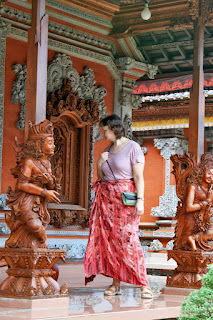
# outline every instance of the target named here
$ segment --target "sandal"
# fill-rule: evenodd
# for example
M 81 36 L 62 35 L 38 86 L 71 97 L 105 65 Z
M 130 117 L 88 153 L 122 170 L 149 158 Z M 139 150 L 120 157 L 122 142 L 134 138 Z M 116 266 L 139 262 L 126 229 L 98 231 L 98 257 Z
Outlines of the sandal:
M 144 287 L 141 287 L 141 297 L 144 299 L 153 299 L 153 294 L 151 288 L 146 286 L 142 286 Z
M 115 285 L 111 285 L 108 289 L 105 290 L 104 295 L 111 296 L 118 295 L 122 294 L 120 292 L 120 287 L 116 287 Z

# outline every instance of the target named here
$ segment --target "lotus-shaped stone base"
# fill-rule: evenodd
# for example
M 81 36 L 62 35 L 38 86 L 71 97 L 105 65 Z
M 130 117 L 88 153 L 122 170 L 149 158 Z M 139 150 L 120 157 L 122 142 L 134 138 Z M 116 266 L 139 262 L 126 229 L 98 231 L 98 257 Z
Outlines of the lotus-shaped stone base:
M 20 248 L 0 248 L 0 259 L 4 258 L 8 264 L 7 277 L 0 286 L 0 297 L 24 298 L 30 299 L 63 297 L 68 295 L 68 289 L 66 284 L 60 287 L 60 285 L 52 277 L 55 272 L 52 269 L 55 264 L 60 260 L 65 261 L 66 250 L 56 249 L 46 249 L 40 248 L 36 249 Z

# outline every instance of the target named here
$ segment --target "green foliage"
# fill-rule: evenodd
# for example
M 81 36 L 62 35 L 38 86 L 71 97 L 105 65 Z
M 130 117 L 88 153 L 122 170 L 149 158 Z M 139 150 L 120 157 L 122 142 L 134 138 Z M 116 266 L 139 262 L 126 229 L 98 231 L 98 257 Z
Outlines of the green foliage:
M 198 290 L 193 291 L 184 301 L 182 305 L 181 313 L 179 319 L 180 320 L 213 320 L 213 265 L 209 265 L 208 268 L 209 270 L 207 274 L 202 278 L 203 286 Z

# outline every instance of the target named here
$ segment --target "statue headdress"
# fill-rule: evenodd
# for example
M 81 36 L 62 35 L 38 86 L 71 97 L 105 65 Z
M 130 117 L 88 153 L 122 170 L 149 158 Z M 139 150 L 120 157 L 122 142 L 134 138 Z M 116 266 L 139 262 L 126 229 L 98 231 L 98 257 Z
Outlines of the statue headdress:
M 29 133 L 28 140 L 46 139 L 48 137 L 53 137 L 53 127 L 52 123 L 48 120 L 45 120 L 37 124 L 33 125 L 32 124 L 31 122 L 29 125 Z

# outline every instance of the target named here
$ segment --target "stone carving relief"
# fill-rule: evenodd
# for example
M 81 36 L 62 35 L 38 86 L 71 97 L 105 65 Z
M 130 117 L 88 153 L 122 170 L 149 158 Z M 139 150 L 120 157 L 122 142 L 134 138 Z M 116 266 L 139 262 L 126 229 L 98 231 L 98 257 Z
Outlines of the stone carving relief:
M 78 95 L 80 99 L 89 100 L 94 100 L 97 102 L 99 110 L 99 117 L 102 118 L 106 116 L 106 108 L 104 104 L 104 98 L 107 92 L 105 88 L 101 86 L 99 87 L 95 86 L 94 73 L 92 69 L 88 68 L 84 68 L 84 75 L 80 76 L 75 68 L 74 70 L 70 57 L 64 54 L 57 54 L 54 59 L 50 62 L 48 66 L 47 77 L 47 93 L 52 92 L 60 89 L 65 78 L 71 80 L 72 90 L 73 93 Z M 24 129 L 25 110 L 26 82 L 26 65 L 22 67 L 19 63 L 13 66 L 14 73 L 17 73 L 17 77 L 13 84 L 12 93 L 12 102 L 16 103 L 20 103 L 21 107 L 20 113 L 19 115 L 20 119 L 17 124 L 17 128 Z
M 136 142 L 141 146 L 143 143 L 143 138 L 136 134 L 133 135 L 132 128 L 132 120 L 129 114 L 126 114 L 123 120 L 124 125 L 126 129 L 126 137 L 129 139 L 131 139 Z M 147 152 L 147 148 L 145 147 L 141 147 L 141 149 L 145 155 Z
M 132 109 L 136 109 L 141 105 L 142 99 L 139 95 L 134 95 L 130 92 L 123 92 L 123 90 L 120 94 L 119 101 L 120 105 L 125 107 L 129 107 L 130 111 Z
M 88 227 L 87 222 L 89 219 L 89 213 L 87 213 L 85 214 L 84 212 L 66 209 L 61 210 L 59 209 L 51 209 L 50 212 L 51 213 L 50 218 L 50 225 L 52 225 L 57 228 L 61 228 L 69 226 L 73 224 L 81 225 L 83 227 Z
M 123 120 L 124 125 L 126 130 L 126 136 L 128 139 L 132 139 L 132 132 L 131 128 L 132 124 L 132 120 L 130 116 L 131 115 L 126 114 Z
M 2 157 L 2 152 L 3 132 L 3 126 L 4 106 L 4 95 L 5 75 L 5 65 L 6 45 L 6 38 L 8 31 L 9 33 L 10 25 L 4 22 L 1 16 L 1 8 L 2 8 L 5 1 L 1 1 L 0 4 L 0 186 L 1 184 L 1 177 Z
M 47 92 L 52 92 L 61 88 L 64 79 L 71 79 L 72 89 L 73 93 L 78 94 L 80 99 L 89 100 L 95 100 L 99 107 L 100 118 L 103 118 L 106 114 L 106 108 L 104 105 L 104 97 L 107 92 L 105 88 L 101 86 L 95 86 L 96 81 L 94 79 L 95 75 L 92 69 L 88 67 L 84 68 L 84 75 L 82 76 L 79 75 L 76 69 L 74 69 L 70 57 L 64 54 L 57 54 L 54 59 L 50 63 L 48 66 L 48 75 L 47 77 L 48 81 Z
M 97 47 L 104 48 L 111 51 L 115 57 L 117 53 L 117 49 L 113 42 L 109 41 L 93 35 L 88 34 L 79 30 L 74 30 L 76 29 L 66 27 L 66 26 L 55 23 L 56 22 L 49 21 L 48 28 L 50 32 L 52 31 L 60 35 L 64 35 L 67 37 L 78 40 L 91 45 L 91 43 Z
M 0 234 L 3 235 L 9 235 L 10 234 L 10 230 L 7 225 L 6 223 L 0 223 Z
M 122 57 L 117 59 L 116 59 L 115 63 L 121 70 L 126 71 L 131 70 L 134 68 L 138 69 L 139 70 L 146 70 L 147 72 L 148 77 L 152 80 L 157 73 L 158 69 L 158 67 L 154 65 L 146 64 L 147 63 L 137 61 L 130 57 Z M 141 75 L 141 73 L 139 77 L 138 75 L 138 79 Z
M 85 250 L 86 252 L 87 243 L 80 243 L 80 240 L 79 243 L 69 244 L 64 244 L 57 243 L 57 245 L 52 244 L 48 244 L 49 248 L 57 248 L 61 249 L 66 250 L 66 258 L 67 260 L 72 259 L 82 259 L 84 258 Z
M 176 193 L 176 187 L 171 185 L 170 184 L 170 159 L 171 155 L 178 154 L 182 154 L 188 152 L 188 145 L 187 141 L 176 138 L 170 138 L 166 139 L 154 139 L 154 144 L 160 152 L 161 156 L 165 159 L 165 192 L 159 199 L 159 206 L 151 209 L 151 215 L 155 217 L 159 217 L 170 218 L 175 217 L 176 213 L 176 209 L 178 200 Z
M 119 96 L 119 101 L 120 107 L 124 110 L 123 113 L 129 112 L 133 109 L 137 109 L 141 105 L 142 99 L 140 95 L 136 95 L 132 94 L 133 88 L 137 87 L 136 86 L 136 79 L 140 78 L 145 74 L 144 69 L 150 78 L 153 78 L 157 71 L 158 67 L 144 63 L 145 62 L 139 62 L 134 59 L 130 57 L 123 57 L 115 60 L 115 63 L 121 75 L 121 79 L 122 79 L 120 91 L 118 94 Z M 134 80 L 133 76 L 134 74 Z
M 101 135 L 99 130 L 99 126 L 98 124 L 94 124 L 93 126 L 93 130 L 92 141 L 93 143 L 97 141 L 101 141 L 102 139 L 102 135 Z
M 149 248 L 150 250 L 157 251 L 162 251 L 163 249 L 163 244 L 158 240 L 153 240 Z
M 25 127 L 25 109 L 26 89 L 26 83 L 27 67 L 26 65 L 22 66 L 21 64 L 17 64 L 13 65 L 13 72 L 17 74 L 17 76 L 13 84 L 12 91 L 11 102 L 17 104 L 19 103 L 20 105 L 19 119 L 17 123 L 16 124 L 17 128 L 23 130 Z
M 2 13 L 9 18 L 10 18 L 17 19 L 15 20 L 22 22 L 20 21 L 24 21 L 26 24 L 30 24 L 31 22 L 31 14 L 18 10 L 14 8 L 8 7 L 6 7 L 2 9 Z
M 0 194 L 0 209 L 5 210 L 10 210 L 8 206 L 6 204 L 6 200 L 8 199 L 7 194 Z
M 72 85 L 72 80 L 68 79 L 64 79 L 62 86 L 60 84 L 60 89 L 56 89 L 50 93 L 47 99 L 47 117 L 54 116 L 58 116 L 66 111 L 73 111 L 78 114 L 82 121 L 92 125 L 98 122 L 99 118 L 99 108 L 98 104 L 95 100 L 86 98 L 80 98 L 78 94 L 73 92 Z
M 170 240 L 167 244 L 166 246 L 166 250 L 173 250 L 174 244 L 174 240 Z

